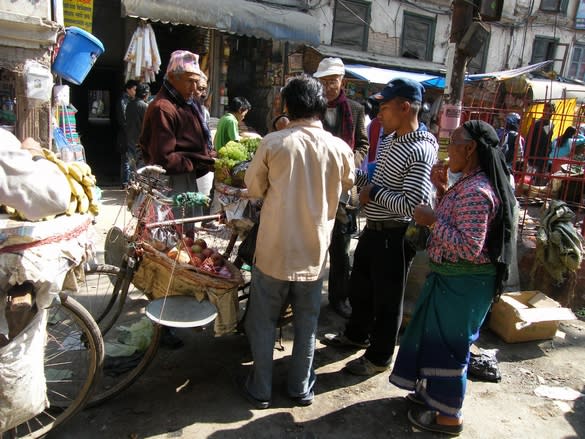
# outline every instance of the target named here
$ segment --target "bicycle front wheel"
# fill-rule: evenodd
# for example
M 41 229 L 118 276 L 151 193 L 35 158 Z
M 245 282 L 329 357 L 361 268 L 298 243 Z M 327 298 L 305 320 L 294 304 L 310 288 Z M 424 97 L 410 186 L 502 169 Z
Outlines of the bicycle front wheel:
M 99 328 L 89 313 L 74 299 L 62 293 L 60 303 L 56 301 L 48 310 L 47 323 L 47 338 L 44 357 L 44 367 L 49 405 L 43 412 L 12 430 L 9 437 L 33 439 L 44 436 L 51 430 L 69 419 L 83 407 L 90 396 L 99 378 L 104 357 L 104 347 Z
M 160 339 L 161 327 L 150 320 L 144 312 L 150 299 L 131 284 L 126 272 L 117 267 L 109 265 L 98 265 L 85 272 L 85 278 L 79 285 L 75 297 L 97 318 L 105 345 L 105 360 L 100 382 L 93 394 L 87 406 L 94 406 L 114 397 L 132 384 L 146 369 L 156 354 Z

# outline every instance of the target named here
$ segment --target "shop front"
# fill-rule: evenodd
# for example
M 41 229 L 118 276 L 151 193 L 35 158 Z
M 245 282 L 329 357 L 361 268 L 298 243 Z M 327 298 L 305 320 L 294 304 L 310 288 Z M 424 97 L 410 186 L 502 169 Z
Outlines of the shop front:
M 50 71 L 52 52 L 61 27 L 54 19 L 58 11 L 53 10 L 49 0 L 40 0 L 34 5 L 30 2 L 2 2 L 0 6 L 0 126 L 12 132 L 19 138 L 33 137 L 38 140 L 45 146 L 49 146 L 51 141 L 50 118 L 51 111 L 50 92 L 52 85 L 52 76 Z M 44 86 L 42 92 L 35 95 L 31 87 L 36 81 Z
M 210 112 L 213 117 L 221 117 L 230 98 L 243 95 L 250 101 L 252 108 L 245 121 L 250 128 L 263 135 L 267 132 L 274 97 L 284 82 L 288 54 L 300 44 L 320 45 L 320 29 L 318 21 L 310 15 L 293 8 L 276 7 L 249 1 L 211 0 L 200 1 L 195 4 L 188 0 L 178 0 L 169 5 L 153 0 L 121 0 L 122 16 L 156 23 L 155 30 L 158 39 L 163 27 L 173 28 L 179 25 L 186 25 L 207 34 L 207 43 L 203 50 L 192 49 L 202 57 L 201 64 L 209 79 L 211 98 Z M 174 47 L 163 48 L 164 44 L 158 44 L 163 64 L 160 71 L 166 69 L 165 61 L 172 50 L 185 47 L 175 34 Z

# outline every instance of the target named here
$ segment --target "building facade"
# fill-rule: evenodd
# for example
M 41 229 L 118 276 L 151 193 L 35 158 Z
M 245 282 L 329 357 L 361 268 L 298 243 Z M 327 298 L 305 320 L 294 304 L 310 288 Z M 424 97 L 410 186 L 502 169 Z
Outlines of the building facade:
M 28 0 L 0 0 L 0 125 L 4 128 L 10 130 L 20 138 L 32 137 L 38 140 L 45 146 L 50 145 L 50 100 L 39 102 L 27 99 L 25 88 L 25 64 L 28 60 L 35 61 L 48 69 L 51 65 L 53 50 L 63 23 L 62 7 L 60 1 L 40 0 L 32 2 Z
M 321 24 L 321 44 L 367 53 L 369 57 L 381 56 L 415 59 L 445 66 L 449 61 L 453 49 L 449 42 L 452 13 L 452 0 L 397 1 L 359 0 L 312 1 L 311 13 L 318 17 Z M 491 32 L 488 41 L 468 65 L 469 73 L 480 73 L 512 69 L 547 60 L 554 60 L 550 68 L 559 75 L 572 79 L 585 81 L 585 0 L 505 0 L 500 21 L 486 23 Z

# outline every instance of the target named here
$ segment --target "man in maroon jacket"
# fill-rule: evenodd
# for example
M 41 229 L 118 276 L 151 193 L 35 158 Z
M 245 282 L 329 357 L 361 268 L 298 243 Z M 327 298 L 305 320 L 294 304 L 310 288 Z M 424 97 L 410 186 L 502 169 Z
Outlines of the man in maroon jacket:
M 198 55 L 185 50 L 177 50 L 171 54 L 163 84 L 156 96 L 149 105 L 144 118 L 139 144 L 143 153 L 145 164 L 162 166 L 170 178 L 169 183 L 174 193 L 191 192 L 198 191 L 197 179 L 212 170 L 214 159 L 209 156 L 208 144 L 211 139 L 199 100 L 194 98 L 194 94 L 197 90 L 202 73 L 199 67 Z M 181 347 L 183 343 L 170 328 L 163 332 L 162 345 L 174 349 Z M 174 208 L 173 213 L 176 218 L 198 216 L 204 214 L 201 207 L 188 208 Z M 193 228 L 192 224 L 185 228 Z
M 160 90 L 147 109 L 139 142 L 141 146 L 146 164 L 163 166 L 170 178 L 170 183 L 174 193 L 197 191 L 196 179 L 211 171 L 215 159 L 210 157 L 207 146 L 210 138 L 210 133 L 204 121 L 203 111 L 200 102 L 192 97 L 196 91 L 202 74 L 198 62 L 198 55 L 185 50 L 177 50 L 171 54 L 163 84 Z M 188 216 L 201 214 L 200 208 L 192 212 L 184 212 Z

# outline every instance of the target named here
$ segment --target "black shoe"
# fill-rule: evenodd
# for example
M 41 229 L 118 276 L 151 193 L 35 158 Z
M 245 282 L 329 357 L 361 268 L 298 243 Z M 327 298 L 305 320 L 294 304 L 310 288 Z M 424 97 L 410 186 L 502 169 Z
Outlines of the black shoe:
M 339 348 L 347 348 L 356 349 L 354 348 L 363 349 L 367 349 L 370 345 L 369 340 L 359 341 L 355 341 L 350 339 L 343 334 L 337 334 L 327 333 L 321 341 L 324 345 Z
M 340 316 L 344 318 L 349 319 L 351 316 L 352 310 L 345 300 L 341 301 L 336 301 L 330 302 L 330 306 L 333 310 L 336 313 Z
M 304 407 L 312 405 L 314 398 L 314 392 L 311 390 L 308 394 L 308 395 L 301 397 L 292 397 L 291 395 L 290 399 L 298 406 L 300 406 Z
M 270 401 L 265 401 L 256 399 L 248 390 L 246 384 L 246 377 L 242 375 L 237 375 L 235 378 L 235 383 L 241 395 L 252 404 L 254 408 L 263 410 L 264 409 L 268 409 L 270 406 Z
M 178 349 L 184 346 L 184 342 L 180 338 L 176 336 L 175 331 L 171 328 L 167 327 L 163 327 L 162 332 L 160 343 L 162 347 L 174 350 Z

